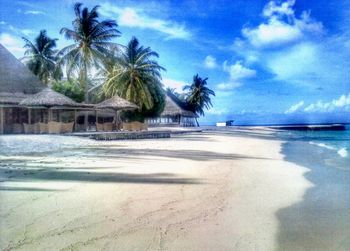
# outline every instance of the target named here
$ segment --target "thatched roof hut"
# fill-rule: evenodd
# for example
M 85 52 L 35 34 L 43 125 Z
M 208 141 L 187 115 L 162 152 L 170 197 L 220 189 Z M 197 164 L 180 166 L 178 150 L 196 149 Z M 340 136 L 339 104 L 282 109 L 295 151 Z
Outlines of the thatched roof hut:
M 22 106 L 33 107 L 45 107 L 49 108 L 54 107 L 77 107 L 81 105 L 77 103 L 71 99 L 65 96 L 64 95 L 54 91 L 50 88 L 45 88 L 45 89 L 22 100 L 22 101 L 18 104 Z
M 160 115 L 164 117 L 169 116 L 177 116 L 179 115 L 184 117 L 188 117 L 195 118 L 199 116 L 191 111 L 185 109 L 179 104 L 180 102 L 174 97 L 170 97 L 168 94 L 166 97 L 166 103 L 163 111 Z M 175 100 L 179 102 L 177 102 L 173 101 Z
M 13 96 L 14 100 L 9 102 L 16 101 L 22 98 L 24 98 L 23 94 L 32 94 L 36 93 L 40 91 L 45 87 L 40 81 L 30 70 L 8 51 L 5 47 L 0 44 L 0 93 L 2 97 L 7 95 L 8 97 Z M 4 101 L 9 103 L 8 99 L 0 99 L 0 102 Z
M 130 102 L 116 95 L 117 96 L 115 96 L 100 103 L 95 106 L 96 109 L 104 109 L 123 110 L 134 110 L 140 108 L 135 104 Z
M 21 92 L 13 92 L 15 93 L 7 92 L 0 92 L 0 105 L 7 106 L 16 106 L 24 99 L 32 95 L 29 94 L 25 94 Z M 1 80 L 1 76 L 0 78 Z

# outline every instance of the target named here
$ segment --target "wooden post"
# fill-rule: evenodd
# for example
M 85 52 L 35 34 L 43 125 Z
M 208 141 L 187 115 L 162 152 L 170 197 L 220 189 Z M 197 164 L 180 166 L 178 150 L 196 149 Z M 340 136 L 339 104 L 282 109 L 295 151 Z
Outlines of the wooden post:
M 32 109 L 28 108 L 28 124 L 31 124 L 31 110 Z
M 0 134 L 3 134 L 4 132 L 4 108 L 2 107 L 0 107 Z
M 74 126 L 75 132 L 77 129 L 77 111 L 78 110 L 74 109 Z
M 119 131 L 120 127 L 119 129 L 121 123 L 119 113 L 117 109 L 116 111 L 116 122 L 115 123 L 116 131 Z
M 48 112 L 48 122 L 51 122 L 52 120 L 52 111 L 49 107 Z

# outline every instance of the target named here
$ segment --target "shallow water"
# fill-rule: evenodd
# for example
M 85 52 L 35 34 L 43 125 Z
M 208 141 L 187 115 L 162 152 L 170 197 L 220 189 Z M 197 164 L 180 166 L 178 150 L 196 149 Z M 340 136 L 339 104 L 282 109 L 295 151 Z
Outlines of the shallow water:
M 337 168 L 345 170 L 350 170 L 350 130 L 343 131 L 282 131 L 277 133 L 278 136 L 283 139 L 288 141 L 296 146 L 298 150 L 298 154 L 302 157 L 307 154 L 309 159 L 321 159 L 325 166 Z
M 279 210 L 276 215 L 279 221 L 279 229 L 277 238 L 278 242 L 278 250 L 350 250 L 350 244 L 349 240 L 350 232 L 350 160 L 348 152 L 350 148 L 349 144 L 350 136 L 349 131 L 316 131 L 305 132 L 288 131 L 278 133 L 282 139 L 288 139 L 282 145 L 281 153 L 284 155 L 285 160 L 307 168 L 308 171 L 303 174 L 304 178 L 313 185 L 306 190 L 301 201 Z

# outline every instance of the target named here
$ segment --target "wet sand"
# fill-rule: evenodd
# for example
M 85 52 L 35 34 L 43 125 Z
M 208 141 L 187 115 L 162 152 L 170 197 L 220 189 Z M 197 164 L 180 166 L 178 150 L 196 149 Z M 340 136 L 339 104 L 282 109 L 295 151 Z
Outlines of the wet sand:
M 327 250 L 350 250 L 350 231 L 346 222 L 350 222 L 348 191 L 343 191 L 344 197 L 333 197 L 331 206 L 324 203 L 321 211 L 305 200 L 329 202 L 327 195 L 310 198 L 310 192 L 316 185 L 306 175 L 312 171 L 310 166 L 288 158 L 284 142 L 275 137 L 270 130 L 238 130 L 234 132 L 209 132 L 178 135 L 170 139 L 85 143 L 80 146 L 70 146 L 50 151 L 50 147 L 41 152 L 34 151 L 0 156 L 0 250 L 245 250 L 319 250 L 320 244 Z M 335 219 L 336 215 L 340 216 L 333 222 L 331 231 L 336 231 L 335 238 L 323 238 L 331 221 Z M 346 178 L 337 188 L 337 196 L 349 185 Z M 327 172 L 319 174 L 322 181 L 327 179 Z M 314 214 L 323 219 L 315 225 Z M 62 136 L 56 139 L 63 140 L 71 138 Z

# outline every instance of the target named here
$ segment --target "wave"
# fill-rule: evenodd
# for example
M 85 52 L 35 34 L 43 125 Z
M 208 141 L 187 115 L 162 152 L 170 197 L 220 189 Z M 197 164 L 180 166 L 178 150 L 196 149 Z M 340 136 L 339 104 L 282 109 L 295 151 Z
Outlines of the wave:
M 344 158 L 347 157 L 348 157 L 348 152 L 346 148 L 342 148 L 337 151 L 338 155 L 339 155 Z
M 314 145 L 325 148 L 329 150 L 336 151 L 338 155 L 344 158 L 348 157 L 348 152 L 347 148 L 343 147 L 341 148 L 337 148 L 333 146 L 325 144 L 326 143 L 319 143 L 310 141 L 309 143 L 312 145 Z

